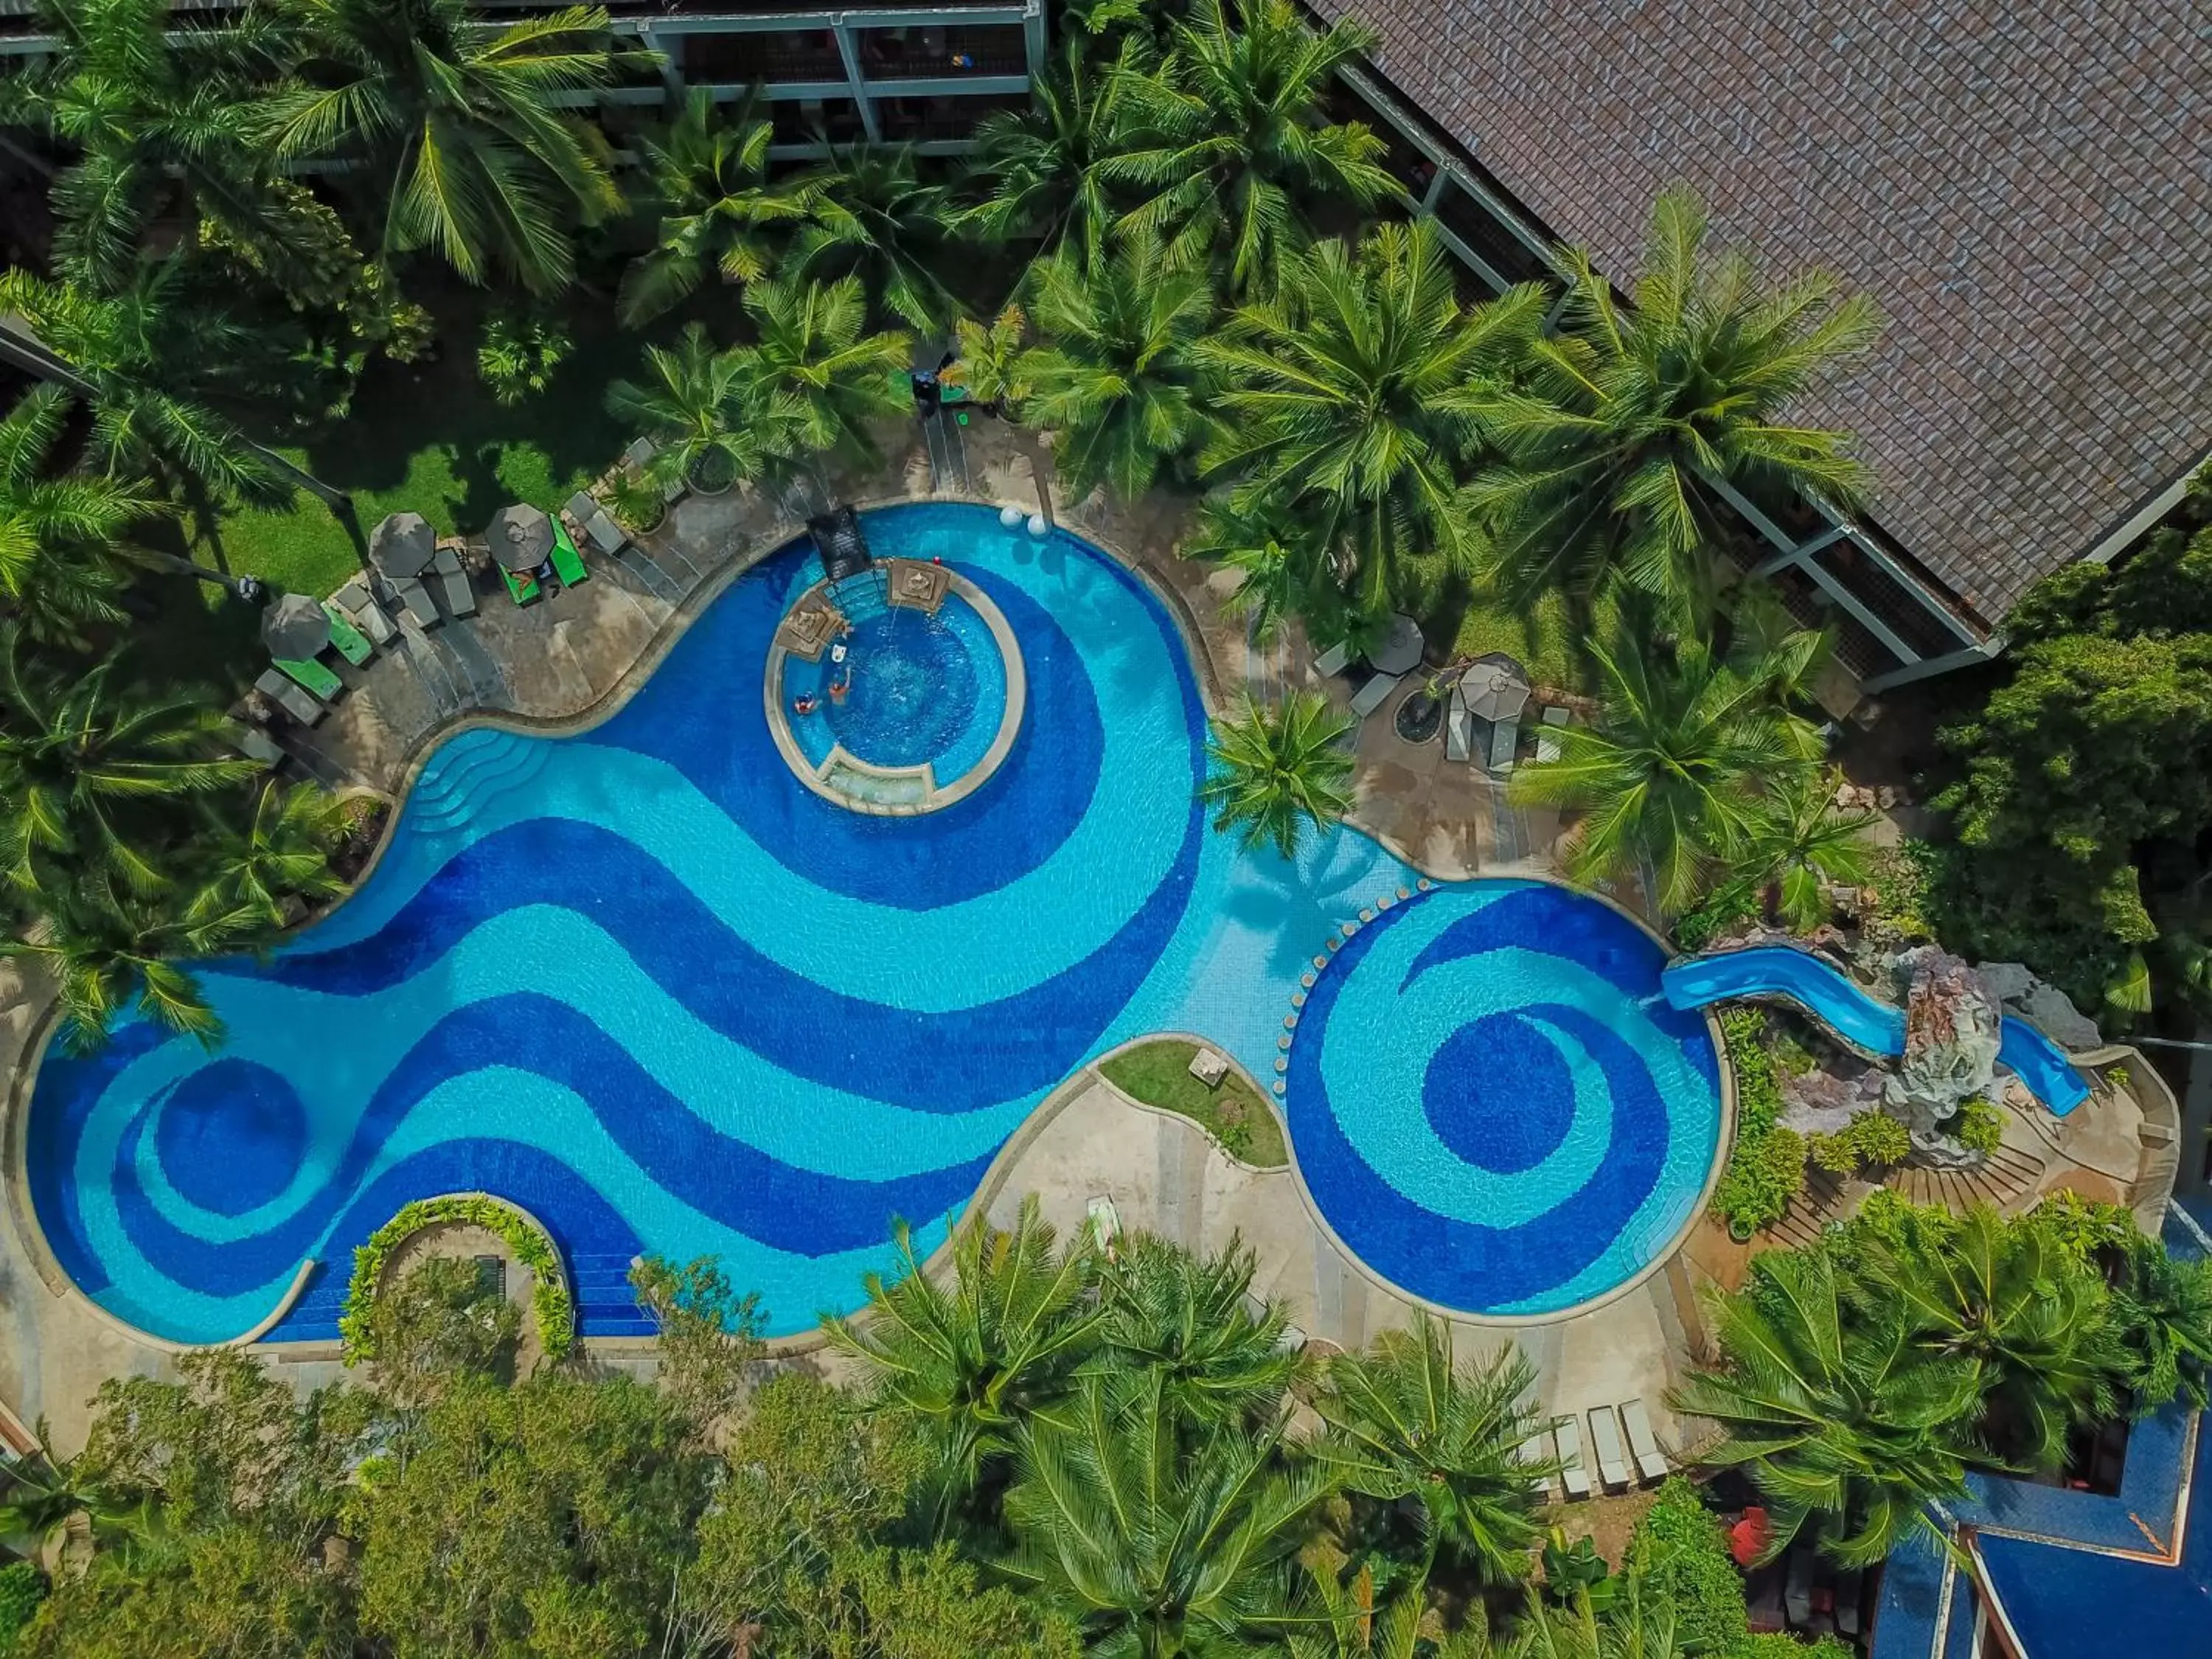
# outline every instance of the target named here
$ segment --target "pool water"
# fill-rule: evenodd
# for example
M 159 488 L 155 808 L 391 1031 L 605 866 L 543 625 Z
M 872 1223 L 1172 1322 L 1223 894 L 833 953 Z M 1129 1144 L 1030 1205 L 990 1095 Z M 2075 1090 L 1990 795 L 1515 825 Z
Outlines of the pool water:
M 333 1337 L 352 1249 L 408 1199 L 455 1189 L 497 1192 L 545 1221 L 569 1260 L 586 1335 L 642 1331 L 624 1280 L 633 1255 L 714 1255 L 784 1333 L 859 1303 L 863 1270 L 887 1266 L 891 1218 L 908 1218 L 925 1253 L 945 1237 L 997 1151 L 1058 1082 L 1103 1049 L 1152 1030 L 1197 1031 L 1270 1080 L 1298 978 L 1335 926 L 1417 876 L 1366 836 L 1333 833 L 1289 863 L 1212 831 L 1193 793 L 1206 766 L 1204 706 L 1178 631 L 1158 599 L 1118 562 L 1063 532 L 1036 540 L 981 507 L 928 503 L 870 513 L 866 527 L 878 556 L 942 557 L 1004 613 L 1026 665 L 1029 702 L 1012 751 L 974 795 L 919 818 L 857 814 L 805 789 L 778 756 L 757 691 L 777 620 L 819 569 L 806 543 L 771 556 L 727 588 L 627 705 L 592 731 L 559 740 L 476 729 L 446 742 L 424 766 L 384 857 L 356 897 L 268 961 L 210 963 L 205 984 L 230 1036 L 220 1052 L 128 1022 L 97 1056 L 46 1055 L 26 1126 L 32 1202 L 60 1264 L 104 1307 L 153 1333 L 190 1342 L 228 1338 L 264 1318 L 306 1259 L 320 1264 L 276 1339 Z M 1479 1042 L 1371 989 L 1358 963 L 1413 919 L 1444 914 L 1434 895 L 1354 938 L 1315 988 L 1309 1026 L 1328 1102 L 1352 1103 L 1375 1057 L 1446 1050 L 1485 1110 L 1513 1114 L 1528 1091 L 1488 1089 Z M 1371 1190 L 1345 1186 L 1355 1161 L 1407 1186 L 1407 1202 L 1465 1223 L 1434 1149 L 1407 1155 L 1317 1129 L 1301 1089 L 1306 1035 L 1289 1056 L 1295 1154 L 1330 1224 L 1364 1254 Z M 1486 994 L 1499 1005 L 1581 1001 L 1612 1023 L 1656 997 L 1656 957 L 1607 974 L 1536 952 L 1498 957 Z M 1694 1198 L 1709 1092 L 1698 1091 L 1655 1177 L 1687 1187 L 1590 1219 L 1633 1229 Z M 1437 1134 L 1462 1164 L 1546 1170 L 1548 1119 L 1486 1149 L 1477 1125 Z M 1636 1079 L 1575 1048 L 1558 1042 L 1581 1113 L 1601 1079 Z M 1556 1030 L 1538 1017 L 1510 1050 L 1558 1114 L 1557 1078 L 1525 1051 Z M 1614 1111 L 1673 1117 L 1674 1100 L 1639 1091 Z M 1412 1267 L 1375 1242 L 1376 1269 L 1421 1291 Z M 1498 1302 L 1476 1276 L 1458 1287 L 1471 1309 Z M 1467 970 L 1455 964 L 1405 1003 L 1439 994 Z M 1590 1284 L 1626 1256 L 1575 1268 Z
M 788 656 L 781 676 L 786 706 L 802 695 L 815 697 L 812 713 L 789 716 L 802 752 L 818 767 L 836 744 L 861 761 L 880 767 L 912 767 L 928 763 L 939 783 L 950 783 L 981 762 L 996 735 L 1006 708 L 1007 675 L 995 641 L 983 618 L 957 594 L 948 594 L 936 616 L 901 606 L 854 615 L 844 662 L 836 662 L 826 650 L 817 662 Z M 831 684 L 847 676 L 847 693 L 842 701 L 830 696 Z M 845 586 L 863 587 L 872 579 L 863 578 Z

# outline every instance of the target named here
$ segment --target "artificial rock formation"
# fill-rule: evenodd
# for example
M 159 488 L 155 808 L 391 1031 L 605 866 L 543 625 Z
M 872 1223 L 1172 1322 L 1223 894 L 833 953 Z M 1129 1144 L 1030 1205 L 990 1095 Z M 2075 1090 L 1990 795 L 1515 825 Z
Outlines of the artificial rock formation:
M 1884 1106 L 1919 1138 L 1956 1113 L 1966 1098 L 1991 1095 L 2001 1036 L 2002 1006 L 1966 961 L 1931 945 L 1900 955 L 1896 965 L 1905 980 L 1905 1050 L 1885 1087 Z

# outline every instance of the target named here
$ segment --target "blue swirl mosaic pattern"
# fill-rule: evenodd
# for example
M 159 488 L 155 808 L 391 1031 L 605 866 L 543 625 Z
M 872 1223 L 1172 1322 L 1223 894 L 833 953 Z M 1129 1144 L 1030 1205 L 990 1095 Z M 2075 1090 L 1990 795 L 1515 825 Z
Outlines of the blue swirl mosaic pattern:
M 1541 1315 L 1598 1296 L 1654 1261 L 1690 1217 L 1717 1152 L 1721 1112 L 1717 1061 L 1702 1017 L 1672 1009 L 1657 991 L 1664 953 L 1641 929 L 1601 902 L 1547 884 L 1489 880 L 1437 889 L 1382 914 L 1345 941 L 1304 1002 L 1291 1049 L 1285 1107 L 1301 1170 L 1316 1203 L 1341 1241 L 1378 1273 L 1413 1294 L 1456 1310 L 1498 1315 Z
M 1267 1078 L 1296 977 L 1334 924 L 1415 876 L 1364 836 L 1329 836 L 1291 863 L 1248 855 L 1208 828 L 1192 793 L 1205 764 L 1203 706 L 1178 633 L 1156 599 L 1120 564 L 1064 533 L 1035 540 L 980 507 L 926 504 L 866 515 L 878 555 L 945 559 L 1005 613 L 1026 662 L 1030 700 L 1013 751 L 975 795 L 916 820 L 852 814 L 800 787 L 772 745 L 758 692 L 776 619 L 820 570 L 803 542 L 749 571 L 696 622 L 650 682 L 605 724 L 564 740 L 475 730 L 444 744 L 425 767 L 385 857 L 359 895 L 270 961 L 216 963 L 206 982 L 231 1036 L 218 1054 L 131 1023 L 96 1057 L 46 1056 L 27 1127 L 33 1204 L 61 1265 L 106 1309 L 155 1334 L 195 1342 L 229 1338 L 265 1316 L 305 1259 L 321 1264 L 276 1339 L 333 1337 L 352 1249 L 410 1197 L 464 1188 L 502 1194 L 547 1222 L 573 1267 L 586 1335 L 640 1330 L 623 1278 L 634 1254 L 716 1255 L 783 1333 L 858 1302 L 861 1272 L 887 1264 L 890 1221 L 906 1217 L 925 1251 L 945 1236 L 994 1153 L 1053 1085 L 1095 1054 L 1147 1030 L 1202 1031 Z

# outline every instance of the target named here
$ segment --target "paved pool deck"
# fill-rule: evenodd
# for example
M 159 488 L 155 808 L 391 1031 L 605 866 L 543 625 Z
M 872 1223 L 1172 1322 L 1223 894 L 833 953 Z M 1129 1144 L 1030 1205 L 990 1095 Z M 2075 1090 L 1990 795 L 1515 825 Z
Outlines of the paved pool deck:
M 346 677 L 349 692 L 313 734 L 318 758 L 351 786 L 396 796 L 435 738 L 487 715 L 524 728 L 564 729 L 590 723 L 618 706 L 732 574 L 802 532 L 805 505 L 741 492 L 681 501 L 664 526 L 618 562 L 592 557 L 593 580 L 521 609 L 497 592 L 478 594 L 478 615 L 417 631 Z M 1002 1220 L 1030 1190 L 1060 1225 L 1079 1224 L 1089 1197 L 1110 1194 L 1127 1225 L 1212 1251 L 1238 1235 L 1258 1253 L 1264 1292 L 1282 1297 L 1309 1336 L 1348 1349 L 1411 1321 L 1416 1305 L 1341 1251 L 1320 1224 L 1291 1171 L 1255 1171 L 1237 1164 L 1188 1121 L 1131 1103 L 1086 1067 L 1056 1092 L 995 1166 L 984 1202 Z M 1262 648 L 1223 606 L 1235 577 L 1176 556 L 1192 503 L 1160 495 L 1129 507 L 1097 497 L 1073 509 L 1057 499 L 1049 459 L 1034 436 L 981 419 L 964 431 L 965 456 L 949 478 L 933 472 L 919 431 L 906 423 L 886 428 L 884 462 L 831 479 L 834 495 L 864 504 L 915 498 L 982 500 L 1042 510 L 1129 562 L 1167 599 L 1194 645 L 1208 701 L 1217 709 L 1291 685 L 1311 685 L 1344 703 L 1357 681 L 1315 677 L 1309 647 L 1294 626 Z M 170 1373 L 178 1350 L 122 1326 L 73 1289 L 19 1227 L 21 1109 L 28 1096 L 27 1065 L 48 997 L 42 984 L 0 963 L 0 1099 L 9 1103 L 10 1203 L 0 1208 L 0 1400 L 27 1420 L 46 1416 L 60 1450 L 82 1444 L 93 1391 L 106 1376 Z M 1407 745 L 1391 727 L 1395 703 L 1419 684 L 1415 674 L 1359 730 L 1354 823 L 1437 878 L 1549 872 L 1559 820 L 1510 809 L 1500 786 L 1473 766 L 1445 761 L 1442 740 Z M 1543 1406 L 1563 1414 L 1643 1397 L 1664 1443 L 1675 1443 L 1662 1395 L 1679 1375 L 1698 1327 L 1691 1268 L 1679 1251 L 1658 1273 L 1598 1309 L 1516 1328 L 1454 1321 L 1462 1354 L 1471 1358 L 1516 1340 L 1537 1366 Z M 343 1375 L 328 1347 L 260 1350 L 304 1389 Z M 635 1343 L 587 1343 L 587 1363 L 649 1372 L 651 1357 Z

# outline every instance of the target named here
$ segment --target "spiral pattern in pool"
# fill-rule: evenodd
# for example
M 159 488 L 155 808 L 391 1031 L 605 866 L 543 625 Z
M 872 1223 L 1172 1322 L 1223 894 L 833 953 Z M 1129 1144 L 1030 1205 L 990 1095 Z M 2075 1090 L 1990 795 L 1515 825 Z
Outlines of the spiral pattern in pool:
M 1717 1060 L 1702 1016 L 1674 1011 L 1656 993 L 1664 952 L 1643 929 L 1600 901 L 1545 884 L 1489 880 L 1432 890 L 1358 928 L 1331 960 L 1304 1005 L 1291 1054 L 1286 1115 L 1313 1200 L 1347 1248 L 1399 1287 L 1451 1309 L 1501 1316 L 1551 1313 L 1605 1292 L 1656 1261 L 1690 1218 L 1716 1152 L 1721 1116 Z
M 887 1265 L 890 1222 L 907 1218 L 925 1252 L 940 1239 L 998 1149 L 1056 1083 L 1103 1048 L 1152 1030 L 1200 1030 L 1267 1078 L 1295 973 L 1334 921 L 1413 876 L 1364 836 L 1332 835 L 1290 866 L 1211 832 L 1193 794 L 1205 763 L 1203 707 L 1177 630 L 1157 599 L 1119 563 L 1063 533 L 1036 540 L 982 508 L 929 504 L 870 513 L 864 523 L 878 556 L 940 557 L 983 589 L 1012 626 L 1028 669 L 1030 703 L 1013 751 L 976 795 L 921 820 L 854 815 L 805 790 L 772 746 L 759 690 L 775 621 L 820 570 L 807 544 L 776 554 L 731 585 L 625 708 L 591 732 L 557 740 L 476 730 L 447 742 L 423 769 L 385 858 L 358 895 L 266 963 L 214 963 L 206 983 L 230 1036 L 219 1054 L 131 1023 L 94 1058 L 46 1057 L 27 1127 L 32 1200 L 59 1262 L 103 1306 L 153 1333 L 195 1342 L 232 1337 L 266 1316 L 305 1258 L 322 1264 L 274 1338 L 334 1336 L 352 1249 L 408 1199 L 455 1189 L 498 1193 L 544 1220 L 570 1261 L 586 1335 L 641 1330 L 624 1280 L 633 1255 L 714 1255 L 784 1332 L 859 1302 L 863 1269 Z

